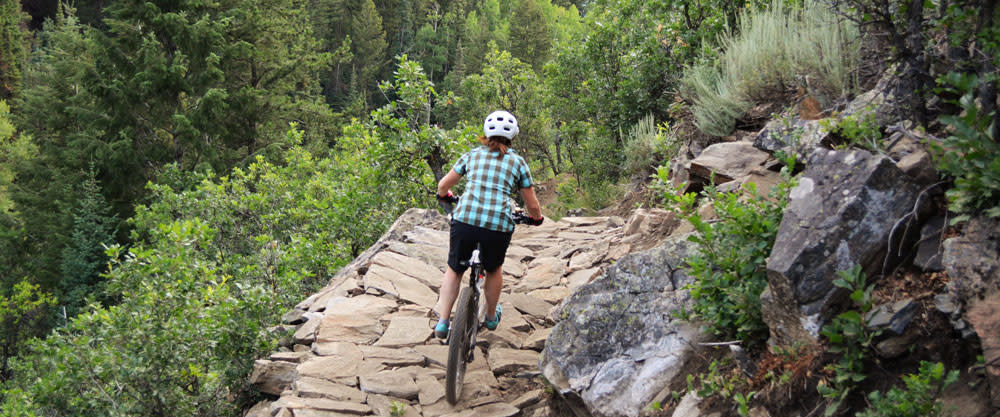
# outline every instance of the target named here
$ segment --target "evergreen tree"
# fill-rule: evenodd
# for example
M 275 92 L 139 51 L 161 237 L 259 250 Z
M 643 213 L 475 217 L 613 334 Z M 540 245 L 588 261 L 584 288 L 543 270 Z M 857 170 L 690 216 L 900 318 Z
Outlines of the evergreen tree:
M 63 249 L 60 269 L 62 276 L 61 282 L 61 304 L 65 306 L 70 317 L 80 312 L 88 300 L 105 301 L 107 296 L 101 274 L 106 270 L 108 258 L 105 254 L 105 246 L 111 247 L 115 242 L 117 220 L 111 213 L 111 208 L 104 199 L 94 169 L 92 165 L 79 191 L 80 198 L 73 212 L 73 229 L 69 245 Z
M 21 238 L 22 250 L 33 255 L 23 258 L 22 268 L 45 292 L 55 292 L 58 288 L 60 257 L 62 249 L 66 246 L 72 225 L 71 209 L 74 195 L 66 191 L 73 189 L 79 181 L 77 173 L 85 171 L 84 161 L 90 160 L 98 153 L 108 152 L 107 148 L 95 148 L 97 133 L 93 132 L 96 115 L 96 99 L 85 86 L 85 78 L 93 71 L 95 58 L 95 45 L 76 19 L 72 8 L 61 8 L 56 18 L 47 22 L 38 36 L 38 47 L 24 77 L 23 91 L 18 100 L 17 124 L 25 135 L 31 137 L 38 150 L 36 157 L 18 159 L 13 171 L 17 178 L 17 186 L 9 190 L 16 209 L 24 214 L 19 218 L 23 231 Z
M 366 102 L 368 89 L 374 86 L 382 72 L 386 62 L 385 53 L 388 47 L 382 25 L 382 18 L 378 13 L 372 0 L 360 0 L 359 9 L 351 20 L 351 32 L 354 51 L 354 74 L 355 82 Z
M 21 9 L 20 0 L 0 0 L 0 99 L 8 99 L 16 92 L 22 75 L 22 70 L 27 58 L 27 42 L 28 34 L 26 28 L 27 15 Z
M 552 43 L 552 35 L 549 23 L 544 15 L 541 7 L 536 0 L 522 0 L 519 7 L 514 10 L 513 21 L 510 27 L 510 50 L 513 56 L 524 62 L 528 63 L 536 69 L 540 68 L 547 60 Z

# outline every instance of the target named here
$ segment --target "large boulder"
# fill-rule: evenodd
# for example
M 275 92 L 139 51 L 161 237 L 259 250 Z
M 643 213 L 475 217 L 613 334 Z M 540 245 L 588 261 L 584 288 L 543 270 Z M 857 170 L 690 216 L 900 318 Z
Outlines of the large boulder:
M 785 346 L 800 342 L 811 344 L 816 342 L 820 328 L 831 312 L 831 306 L 842 298 L 844 291 L 833 286 L 837 271 L 849 269 L 856 264 L 861 265 L 869 277 L 880 275 L 883 268 L 888 238 L 899 220 L 912 210 L 919 188 L 886 157 L 863 151 L 837 151 L 818 149 L 811 154 L 799 183 L 790 193 L 790 201 L 785 211 L 774 246 L 767 262 L 769 286 L 762 296 L 762 310 L 765 321 L 771 330 L 772 342 Z
M 804 120 L 796 118 L 780 118 L 768 122 L 764 127 L 754 138 L 753 147 L 771 153 L 780 151 L 802 157 L 810 154 L 812 150 L 824 144 L 829 139 L 829 132 L 816 120 Z
M 981 341 L 993 406 L 1000 407 L 1000 219 L 973 218 L 966 226 L 963 236 L 947 239 L 944 243 L 942 262 L 951 280 L 948 285 L 948 291 L 958 303 L 963 311 L 963 318 L 971 324 Z
M 691 351 L 691 345 L 701 337 L 697 327 L 674 318 L 671 313 L 690 304 L 690 295 L 682 287 L 692 281 L 681 266 L 683 258 L 689 252 L 691 244 L 682 236 L 668 241 L 660 247 L 625 256 L 600 277 L 580 288 L 564 302 L 558 322 L 546 342 L 540 366 L 544 374 L 577 413 L 599 416 L 637 416 L 662 389 L 675 377 Z

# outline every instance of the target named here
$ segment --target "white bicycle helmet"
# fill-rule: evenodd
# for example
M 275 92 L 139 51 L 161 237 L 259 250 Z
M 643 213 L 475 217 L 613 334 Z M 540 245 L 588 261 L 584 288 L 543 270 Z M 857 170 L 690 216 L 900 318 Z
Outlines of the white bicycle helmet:
M 519 130 L 516 118 L 511 113 L 501 110 L 493 112 L 487 116 L 483 125 L 484 135 L 488 138 L 494 136 L 499 136 L 504 137 L 510 140 L 519 133 Z

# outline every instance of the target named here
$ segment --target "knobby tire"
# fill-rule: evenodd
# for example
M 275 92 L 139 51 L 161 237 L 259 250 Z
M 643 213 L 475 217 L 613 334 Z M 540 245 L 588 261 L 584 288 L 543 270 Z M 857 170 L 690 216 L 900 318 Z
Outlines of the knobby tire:
M 468 287 L 463 287 L 458 298 L 458 304 L 454 322 L 450 331 L 448 360 L 446 376 L 446 397 L 448 402 L 453 405 L 457 403 L 461 395 L 468 356 L 470 338 L 469 334 L 475 324 L 475 311 L 476 307 L 471 305 L 472 289 Z

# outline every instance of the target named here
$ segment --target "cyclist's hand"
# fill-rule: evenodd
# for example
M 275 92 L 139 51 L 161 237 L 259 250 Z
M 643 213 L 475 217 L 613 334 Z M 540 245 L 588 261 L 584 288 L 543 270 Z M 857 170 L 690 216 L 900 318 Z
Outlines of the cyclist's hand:
M 531 218 L 529 217 L 526 223 L 527 224 L 534 226 L 539 226 L 543 223 L 544 219 L 544 217 L 536 218 L 538 219 Z
M 455 195 L 449 190 L 447 194 L 443 196 L 440 195 L 436 195 L 437 200 L 448 203 L 454 204 L 458 202 L 459 201 L 459 197 Z

